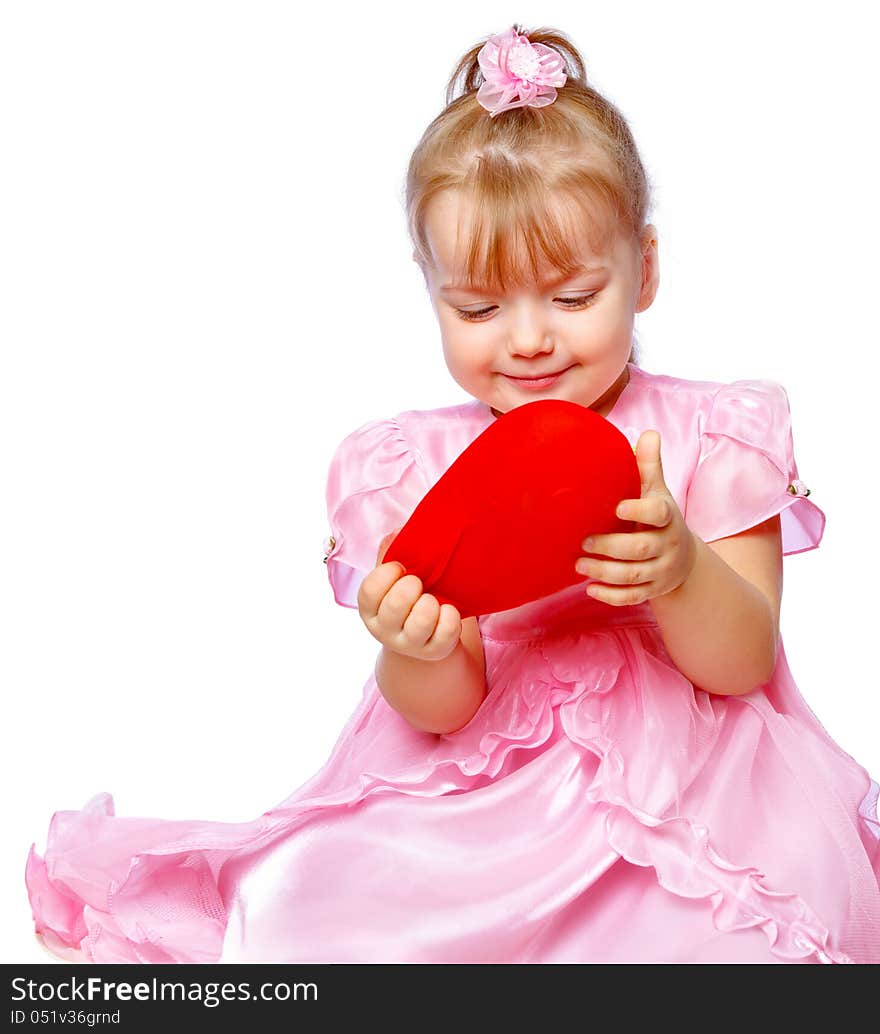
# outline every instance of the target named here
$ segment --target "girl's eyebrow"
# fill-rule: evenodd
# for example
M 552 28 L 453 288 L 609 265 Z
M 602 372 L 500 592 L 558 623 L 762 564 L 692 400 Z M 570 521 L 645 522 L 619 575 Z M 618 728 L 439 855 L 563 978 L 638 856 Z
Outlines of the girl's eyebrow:
M 605 272 L 608 268 L 603 265 L 585 266 L 581 265 L 571 274 L 566 274 L 538 285 L 544 288 L 555 288 L 576 278 L 581 275 Z M 477 294 L 482 293 L 486 290 L 478 285 L 472 285 L 451 283 L 441 286 L 440 291 L 444 292 L 452 290 L 467 293 Z

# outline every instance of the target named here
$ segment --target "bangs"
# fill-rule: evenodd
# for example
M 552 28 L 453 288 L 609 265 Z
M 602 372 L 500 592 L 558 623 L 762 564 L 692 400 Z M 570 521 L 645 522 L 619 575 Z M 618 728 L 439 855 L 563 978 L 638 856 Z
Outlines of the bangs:
M 512 178 L 508 162 L 498 176 L 490 166 L 483 160 L 476 162 L 468 182 L 462 183 L 462 193 L 469 203 L 470 219 L 457 225 L 458 248 L 454 268 L 456 282 L 503 295 L 511 286 L 520 287 L 543 280 L 548 266 L 561 277 L 569 278 L 577 273 L 582 263 L 588 265 L 587 246 L 596 258 L 603 255 L 620 228 L 622 216 L 620 201 L 612 181 L 595 172 L 577 174 L 576 182 L 563 182 L 550 186 L 537 170 L 520 168 Z

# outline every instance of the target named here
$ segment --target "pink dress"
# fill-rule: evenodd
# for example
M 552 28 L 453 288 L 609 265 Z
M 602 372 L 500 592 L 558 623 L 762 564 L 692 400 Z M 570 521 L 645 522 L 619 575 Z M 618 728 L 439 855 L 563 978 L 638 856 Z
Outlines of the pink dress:
M 288 798 L 253 821 L 238 824 L 114 817 L 111 796 L 99 793 L 81 810 L 54 814 L 44 859 L 30 849 L 26 878 L 37 930 L 55 953 L 96 962 L 611 962 L 880 963 L 880 834 L 876 781 L 831 739 L 798 692 L 781 645 L 771 681 L 740 698 L 711 695 L 682 676 L 667 653 L 649 604 L 616 608 L 588 597 L 580 584 L 532 604 L 479 618 L 487 662 L 488 697 L 470 723 L 451 735 L 417 732 L 384 701 L 372 676 L 324 766 Z M 780 513 L 785 554 L 816 548 L 826 520 L 797 477 L 786 390 L 773 381 L 703 382 L 652 374 L 631 364 L 629 382 L 608 417 L 634 445 L 645 428 L 660 430 L 665 479 L 691 529 L 706 541 L 732 535 Z M 487 405 L 474 402 L 369 422 L 345 438 L 333 457 L 326 490 L 331 534 L 326 568 L 338 603 L 351 608 L 384 534 L 398 527 L 458 454 L 494 419 Z M 355 618 L 351 636 L 366 634 Z

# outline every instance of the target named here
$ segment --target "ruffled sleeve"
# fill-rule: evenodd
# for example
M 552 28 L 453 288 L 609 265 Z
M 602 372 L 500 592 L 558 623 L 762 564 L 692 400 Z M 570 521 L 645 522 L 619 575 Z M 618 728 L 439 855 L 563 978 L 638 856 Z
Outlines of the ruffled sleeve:
M 817 547 L 823 535 L 826 515 L 808 496 L 811 492 L 799 478 L 794 455 L 789 401 L 783 385 L 769 380 L 739 380 L 723 386 L 716 393 L 701 433 L 699 457 L 686 497 L 685 520 L 690 529 L 706 542 L 740 533 L 780 513 L 783 554 L 799 553 Z
M 325 564 L 336 602 L 345 607 L 357 607 L 357 594 L 362 578 L 375 567 L 378 549 L 383 538 L 404 525 L 430 486 L 417 450 L 411 448 L 398 418 L 371 421 L 348 435 L 338 447 L 331 460 L 327 481 L 326 496 L 330 535 L 325 542 Z

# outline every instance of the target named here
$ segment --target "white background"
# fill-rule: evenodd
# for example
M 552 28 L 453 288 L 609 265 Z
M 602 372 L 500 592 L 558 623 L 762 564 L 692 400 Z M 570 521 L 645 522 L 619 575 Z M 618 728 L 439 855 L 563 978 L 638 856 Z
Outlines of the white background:
M 806 700 L 839 745 L 880 776 L 875 547 L 878 500 L 876 415 L 877 159 L 872 139 L 877 93 L 870 5 L 782 3 L 547 3 L 444 3 L 434 17 L 381 2 L 313 14 L 292 3 L 150 2 L 4 4 L 0 18 L 0 335 L 0 511 L 4 813 L 2 961 L 48 961 L 34 937 L 22 872 L 31 841 L 42 852 L 52 811 L 79 808 L 98 791 L 113 793 L 118 815 L 245 821 L 278 804 L 322 764 L 360 695 L 378 648 L 353 611 L 335 606 L 323 562 L 326 472 L 334 448 L 348 432 L 377 416 L 467 401 L 443 366 L 437 327 L 406 237 L 401 193 L 409 154 L 444 103 L 445 82 L 463 50 L 512 23 L 560 28 L 583 51 L 590 80 L 628 117 L 653 184 L 662 268 L 659 297 L 637 323 L 642 365 L 649 372 L 721 381 L 753 377 L 779 379 L 789 391 L 799 472 L 829 519 L 820 549 L 786 558 L 782 626 L 790 666 Z

